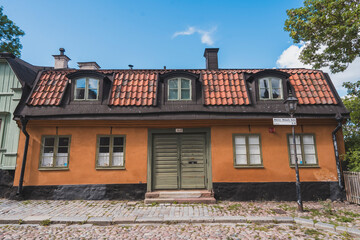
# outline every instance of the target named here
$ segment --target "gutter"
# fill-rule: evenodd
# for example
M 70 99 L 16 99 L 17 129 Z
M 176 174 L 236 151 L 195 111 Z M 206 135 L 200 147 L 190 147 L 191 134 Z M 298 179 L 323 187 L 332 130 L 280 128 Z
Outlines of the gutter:
M 338 182 L 339 186 L 341 189 L 342 190 L 344 189 L 344 185 L 342 175 L 340 159 L 339 158 L 338 145 L 336 137 L 336 133 L 341 129 L 342 125 L 343 118 L 340 114 L 335 117 L 338 123 L 337 127 L 333 130 L 332 134 L 333 142 L 335 153 L 336 164 L 338 177 Z
M 20 117 L 21 125 L 21 129 L 24 134 L 26 137 L 24 149 L 22 165 L 21 170 L 19 183 L 17 193 L 17 195 L 22 194 L 23 182 L 25 170 L 26 163 L 27 157 L 28 148 L 29 142 L 29 135 L 27 131 L 26 132 L 26 128 L 28 120 L 25 115 Z

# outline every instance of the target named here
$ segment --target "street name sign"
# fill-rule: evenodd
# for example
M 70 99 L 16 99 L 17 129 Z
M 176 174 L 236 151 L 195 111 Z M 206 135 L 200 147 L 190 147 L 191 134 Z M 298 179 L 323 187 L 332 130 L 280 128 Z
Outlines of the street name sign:
M 297 125 L 297 123 L 296 118 L 273 118 L 273 125 L 291 125 L 289 126 L 295 125 L 293 126 Z

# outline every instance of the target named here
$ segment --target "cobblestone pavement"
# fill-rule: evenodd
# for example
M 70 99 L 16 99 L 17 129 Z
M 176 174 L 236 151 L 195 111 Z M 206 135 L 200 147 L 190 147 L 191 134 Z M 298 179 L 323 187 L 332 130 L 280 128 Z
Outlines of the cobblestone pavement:
M 216 204 L 209 205 L 197 204 L 161 204 L 145 205 L 142 201 L 134 202 L 101 200 L 103 201 L 90 201 L 78 200 L 72 201 L 58 200 L 54 201 L 34 200 L 19 201 L 0 199 L 0 216 L 18 216 L 20 220 L 30 216 L 36 216 L 43 215 L 54 217 L 133 217 L 144 218 L 167 217 L 203 217 L 226 216 L 284 216 L 308 218 L 326 223 L 348 227 L 360 228 L 360 206 L 358 205 L 339 202 L 322 201 L 314 202 L 304 202 L 305 212 L 301 213 L 296 212 L 296 202 L 277 202 L 273 201 L 251 202 L 220 202 Z
M 152 225 L 124 225 L 102 226 L 95 226 L 88 224 L 82 225 L 52 225 L 48 226 L 30 225 L 12 225 L 0 226 L 0 239 L 155 239 L 228 239 L 226 240 L 235 239 L 353 239 L 350 235 L 345 233 L 341 234 L 333 233 L 311 228 L 307 228 L 292 224 L 283 225 L 263 224 L 265 225 L 247 224 L 242 225 L 234 224 L 200 224 Z

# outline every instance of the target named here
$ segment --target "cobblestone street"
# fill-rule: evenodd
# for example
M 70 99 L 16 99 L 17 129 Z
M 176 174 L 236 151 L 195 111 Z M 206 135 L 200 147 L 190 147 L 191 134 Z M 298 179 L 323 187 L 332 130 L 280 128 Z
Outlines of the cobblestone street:
M 357 235 L 360 218 L 360 206 L 346 203 L 325 201 L 321 202 L 304 202 L 305 213 L 297 213 L 295 202 L 220 202 L 212 205 L 198 204 L 156 204 L 146 205 L 142 202 L 110 201 L 44 201 L 38 200 L 16 201 L 1 199 L 0 204 L 0 239 L 139 239 L 355 239 L 360 236 L 347 232 L 353 229 Z
M 162 225 L 125 225 L 103 226 L 95 226 L 88 224 L 82 225 L 73 225 L 69 226 L 63 225 L 51 225 L 46 227 L 29 225 L 0 226 L 0 239 L 18 239 L 22 238 L 31 239 L 120 239 L 352 239 L 349 234 L 341 234 L 333 233 L 312 228 L 306 228 L 291 224 L 285 225 L 263 224 L 264 225 L 248 224 L 243 225 L 235 224 L 190 224 Z

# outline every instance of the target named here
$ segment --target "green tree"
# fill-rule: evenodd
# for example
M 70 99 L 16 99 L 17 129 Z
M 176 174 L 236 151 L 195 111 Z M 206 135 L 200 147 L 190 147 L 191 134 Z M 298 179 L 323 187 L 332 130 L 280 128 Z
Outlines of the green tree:
M 0 52 L 9 52 L 14 54 L 15 56 L 20 57 L 20 49 L 22 49 L 22 45 L 21 45 L 19 37 L 24 35 L 25 33 L 17 26 L 16 26 L 14 22 L 10 20 L 7 16 L 3 14 L 3 8 L 1 5 L 0 10 Z
M 344 83 L 344 87 L 346 87 L 348 91 L 348 95 L 343 99 L 344 104 L 350 112 L 350 119 L 347 123 L 343 128 L 344 132 L 345 143 L 346 153 L 344 157 L 345 169 L 352 171 L 360 172 L 360 81 L 354 83 L 348 82 Z
M 316 69 L 329 66 L 332 73 L 342 72 L 346 69 L 349 63 L 353 62 L 356 57 L 360 56 L 360 41 L 359 37 L 360 31 L 360 0 L 305 0 L 303 7 L 287 10 L 288 19 L 285 22 L 284 30 L 289 32 L 290 37 L 293 39 L 294 43 L 305 43 L 305 46 L 300 55 L 300 59 L 303 63 L 312 65 Z

